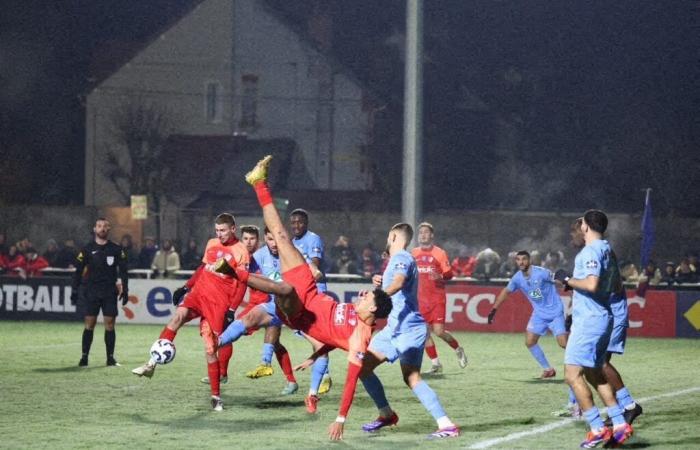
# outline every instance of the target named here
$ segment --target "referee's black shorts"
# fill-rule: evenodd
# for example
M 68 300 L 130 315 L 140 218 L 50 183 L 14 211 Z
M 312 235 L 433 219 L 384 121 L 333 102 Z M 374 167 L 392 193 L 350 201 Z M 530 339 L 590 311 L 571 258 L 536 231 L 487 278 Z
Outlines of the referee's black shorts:
M 117 289 L 103 290 L 87 287 L 85 294 L 85 316 L 97 316 L 101 309 L 103 316 L 114 317 L 118 317 L 117 294 Z

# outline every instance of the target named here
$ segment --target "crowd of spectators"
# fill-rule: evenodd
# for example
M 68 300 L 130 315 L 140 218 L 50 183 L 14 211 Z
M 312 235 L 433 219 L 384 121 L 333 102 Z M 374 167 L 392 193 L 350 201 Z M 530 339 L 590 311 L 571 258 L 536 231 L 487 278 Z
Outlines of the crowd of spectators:
M 40 276 L 43 269 L 72 269 L 79 250 L 74 239 L 65 239 L 61 244 L 55 239 L 48 239 L 40 251 L 27 236 L 11 244 L 5 233 L 0 233 L 0 274 L 25 277 Z M 189 239 L 180 252 L 176 242 L 171 239 L 164 239 L 159 247 L 153 237 L 147 236 L 139 247 L 135 244 L 131 235 L 125 233 L 119 242 L 126 252 L 128 269 L 148 269 L 156 277 L 173 277 L 178 270 L 195 270 L 201 262 L 202 254 L 195 239 Z M 652 259 L 641 271 L 632 261 L 620 261 L 619 266 L 624 281 L 629 284 L 638 284 L 642 290 L 649 286 L 667 286 L 700 283 L 700 270 L 697 253 L 689 252 L 677 262 L 669 261 L 659 264 Z M 504 258 L 492 248 L 474 249 L 461 245 L 453 249 L 454 255 L 451 264 L 455 277 L 464 277 L 484 281 L 508 279 L 519 270 L 515 262 L 515 250 L 508 252 Z M 347 236 L 341 235 L 328 250 L 325 260 L 325 272 L 330 274 L 357 275 L 367 278 L 383 271 L 387 262 L 387 255 L 375 249 L 371 243 L 365 245 L 357 252 Z M 562 250 L 552 250 L 545 252 L 530 250 L 532 264 L 542 266 L 553 272 L 571 265 L 573 261 L 567 261 Z

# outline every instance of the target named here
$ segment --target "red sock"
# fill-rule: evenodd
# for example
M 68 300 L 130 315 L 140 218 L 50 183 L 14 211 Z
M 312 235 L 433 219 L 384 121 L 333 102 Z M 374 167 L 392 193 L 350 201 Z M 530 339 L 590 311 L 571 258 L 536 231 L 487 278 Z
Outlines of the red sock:
M 289 355 L 285 347 L 280 345 L 279 349 L 275 351 L 275 354 L 279 364 L 288 381 L 296 383 L 296 380 L 293 373 L 291 362 Z
M 231 344 L 219 348 L 217 353 L 219 362 L 220 376 L 221 377 L 227 376 L 228 365 L 233 353 L 233 348 Z
M 208 372 L 209 380 L 211 391 L 211 395 L 220 396 L 219 362 L 217 359 L 217 361 L 211 362 L 207 364 L 208 368 Z
M 273 203 L 272 195 L 268 186 L 265 181 L 258 181 L 254 186 L 255 191 L 260 205 L 262 207 Z
M 434 359 L 438 358 L 438 354 L 435 345 L 431 345 L 433 346 L 427 346 L 425 347 L 425 351 L 428 356 L 430 359 Z
M 448 341 L 448 345 L 453 349 L 457 349 L 459 346 L 458 340 L 454 339 L 450 341 Z
M 175 337 L 176 337 L 177 331 L 172 330 L 165 326 L 159 337 L 159 339 L 168 339 L 166 340 L 174 341 Z

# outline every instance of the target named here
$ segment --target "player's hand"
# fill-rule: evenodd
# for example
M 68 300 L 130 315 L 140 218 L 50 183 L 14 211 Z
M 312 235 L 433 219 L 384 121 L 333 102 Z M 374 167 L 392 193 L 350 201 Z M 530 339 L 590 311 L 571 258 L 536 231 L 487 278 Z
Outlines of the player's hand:
M 300 364 L 294 367 L 294 371 L 302 371 L 312 366 L 315 361 L 314 359 L 309 358 L 304 361 Z
M 383 279 L 382 275 L 378 274 L 372 276 L 372 282 L 375 287 L 381 287 L 382 283 L 382 279 Z
M 344 429 L 344 423 L 339 422 L 335 421 L 328 427 L 328 432 L 330 440 L 342 440 L 342 437 Z
M 564 287 L 568 287 L 568 281 L 570 277 L 570 276 L 567 271 L 564 270 L 564 269 L 560 269 L 555 272 L 554 276 L 554 280 L 560 282 Z
M 492 308 L 488 315 L 488 319 L 487 317 L 488 323 L 489 325 L 493 323 L 495 318 L 496 312 L 497 314 L 497 310 L 496 308 Z
M 174 291 L 173 293 L 172 300 L 174 306 L 178 306 L 181 302 L 183 297 L 189 292 L 189 288 L 186 286 L 182 286 Z
M 231 309 L 228 309 L 225 315 L 224 322 L 224 329 L 228 327 L 235 319 L 235 310 Z
M 119 296 L 120 301 L 121 299 L 122 305 L 122 306 L 126 306 L 129 300 L 129 295 L 128 290 L 124 289 L 123 289 Z

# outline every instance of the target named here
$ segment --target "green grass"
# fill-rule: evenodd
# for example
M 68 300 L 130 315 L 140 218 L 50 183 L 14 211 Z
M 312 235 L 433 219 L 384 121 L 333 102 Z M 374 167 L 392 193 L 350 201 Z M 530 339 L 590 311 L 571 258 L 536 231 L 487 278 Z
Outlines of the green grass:
M 289 449 L 328 448 L 466 448 L 480 442 L 563 420 L 551 414 L 566 404 L 566 390 L 560 374 L 552 381 L 537 380 L 540 370 L 525 348 L 523 335 L 456 333 L 471 361 L 465 370 L 460 369 L 451 350 L 441 342 L 437 344 L 446 373 L 440 377 L 428 378 L 452 419 L 462 427 L 462 437 L 442 442 L 426 442 L 425 435 L 436 428 L 432 419 L 402 383 L 398 366 L 382 365 L 377 372 L 385 384 L 388 398 L 401 417 L 399 427 L 374 435 L 363 434 L 359 425 L 376 416 L 376 410 L 360 384 L 342 443 L 327 442 L 326 427 L 335 418 L 345 372 L 345 353 L 333 352 L 331 365 L 335 387 L 319 403 L 319 414 L 310 417 L 303 408 L 303 393 L 308 387 L 309 373 L 299 374 L 300 393 L 289 398 L 278 395 L 285 382 L 276 364 L 274 376 L 252 381 L 242 375 L 257 364 L 262 340 L 262 332 L 235 343 L 228 384 L 221 387 L 226 410 L 220 414 L 210 411 L 208 388 L 198 380 L 207 373 L 196 327 L 187 327 L 178 334 L 176 360 L 168 366 L 158 368 L 153 380 L 136 378 L 129 370 L 145 361 L 149 347 L 159 334 L 160 326 L 118 325 L 116 355 L 123 367 L 105 368 L 101 325 L 96 330 L 89 369 L 76 368 L 80 353 L 81 323 L 0 322 L 0 448 L 93 448 L 100 447 L 165 448 Z M 628 341 L 627 355 L 614 360 L 633 395 L 641 399 L 700 385 L 700 343 L 694 340 L 648 339 L 633 338 Z M 626 447 L 683 448 L 700 447 L 700 391 L 687 395 L 655 399 L 644 404 L 645 413 L 636 421 L 636 434 Z M 584 423 L 576 421 L 549 432 L 513 440 L 490 448 L 576 448 L 585 433 Z M 307 343 L 285 331 L 283 337 L 295 363 L 310 353 Z M 540 341 L 547 355 L 556 366 L 562 366 L 563 353 L 549 336 Z

